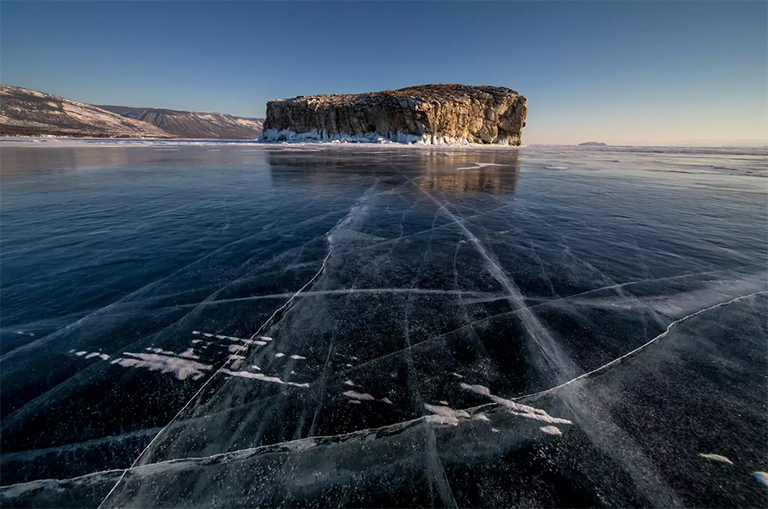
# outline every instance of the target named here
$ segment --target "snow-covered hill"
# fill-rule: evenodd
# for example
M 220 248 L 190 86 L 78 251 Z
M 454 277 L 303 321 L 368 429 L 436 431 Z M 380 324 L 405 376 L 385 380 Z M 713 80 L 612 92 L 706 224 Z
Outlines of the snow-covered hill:
M 239 117 L 227 114 L 170 110 L 166 109 L 125 107 L 125 106 L 101 105 L 97 107 L 122 115 L 125 117 L 146 122 L 158 127 L 171 134 L 184 138 L 225 139 L 258 139 L 263 127 L 263 122 L 259 119 Z
M 176 137 L 149 123 L 125 117 L 89 104 L 81 103 L 53 95 L 13 86 L 0 85 L 0 134 L 6 136 L 39 136 L 43 135 L 58 136 L 134 138 L 172 138 Z

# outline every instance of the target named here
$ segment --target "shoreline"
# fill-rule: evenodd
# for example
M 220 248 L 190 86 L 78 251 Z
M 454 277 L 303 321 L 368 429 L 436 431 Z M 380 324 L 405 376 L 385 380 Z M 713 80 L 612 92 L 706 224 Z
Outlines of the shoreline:
M 27 147 L 108 147 L 123 146 L 127 147 L 170 146 L 245 146 L 270 148 L 285 147 L 315 147 L 319 148 L 346 147 L 432 150 L 437 149 L 475 149 L 497 151 L 517 150 L 521 149 L 532 150 L 553 148 L 583 152 L 656 152 L 690 154 L 713 154 L 720 153 L 768 156 L 768 147 L 718 146 L 699 146 L 623 145 L 589 146 L 554 144 L 535 144 L 512 146 L 489 144 L 430 144 L 386 142 L 306 141 L 264 141 L 260 140 L 181 138 L 168 139 L 164 138 L 96 138 L 52 136 L 0 136 L 0 147 L 22 146 Z

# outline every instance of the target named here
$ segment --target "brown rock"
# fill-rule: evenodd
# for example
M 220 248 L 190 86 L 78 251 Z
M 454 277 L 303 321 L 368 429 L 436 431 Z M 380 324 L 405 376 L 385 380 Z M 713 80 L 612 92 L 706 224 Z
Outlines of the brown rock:
M 355 137 L 357 141 L 375 141 L 378 137 L 403 142 L 446 143 L 476 143 L 510 145 L 516 146 L 521 144 L 521 133 L 527 114 L 527 99 L 509 88 L 489 86 L 444 85 L 437 84 L 412 87 L 397 90 L 359 94 L 305 96 L 268 102 L 266 119 L 262 139 L 268 141 L 343 140 Z

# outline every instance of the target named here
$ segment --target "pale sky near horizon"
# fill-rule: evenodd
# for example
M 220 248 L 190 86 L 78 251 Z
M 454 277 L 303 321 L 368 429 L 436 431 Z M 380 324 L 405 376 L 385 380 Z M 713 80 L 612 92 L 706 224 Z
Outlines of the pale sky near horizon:
M 384 2 L 11 2 L 3 0 L 0 15 L 0 81 L 90 103 L 222 112 L 261 118 L 267 100 L 298 95 L 375 91 L 428 83 L 489 84 L 514 88 L 529 99 L 529 122 L 522 135 L 526 144 L 600 141 L 612 144 L 643 144 L 768 142 L 768 2 Z

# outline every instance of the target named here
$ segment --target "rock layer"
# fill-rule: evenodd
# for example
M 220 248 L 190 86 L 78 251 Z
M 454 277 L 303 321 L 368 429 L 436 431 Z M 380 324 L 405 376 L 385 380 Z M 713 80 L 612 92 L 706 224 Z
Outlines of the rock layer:
M 520 145 L 522 132 L 527 114 L 527 99 L 509 88 L 488 86 L 443 85 L 425 85 L 396 90 L 360 94 L 301 96 L 268 102 L 262 139 L 268 141 L 334 141 L 380 141 L 384 139 L 401 142 L 432 143 L 474 143 L 479 144 Z

